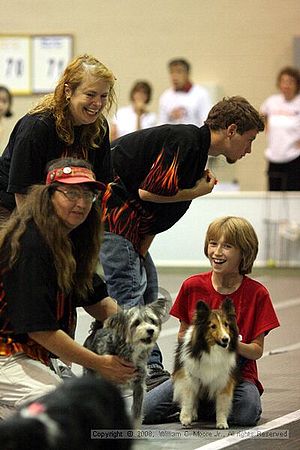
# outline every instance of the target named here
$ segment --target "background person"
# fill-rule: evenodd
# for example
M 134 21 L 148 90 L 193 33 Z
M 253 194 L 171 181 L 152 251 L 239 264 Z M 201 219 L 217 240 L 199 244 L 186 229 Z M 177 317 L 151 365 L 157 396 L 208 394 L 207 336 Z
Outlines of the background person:
M 10 91 L 7 87 L 1 85 L 0 88 L 0 155 L 1 155 L 3 151 L 6 144 L 7 132 L 7 128 L 6 119 L 11 117 L 13 115 L 11 110 L 12 104 L 12 99 L 13 101 L 12 95 Z
M 241 339 L 238 343 L 238 363 L 241 368 L 242 380 L 235 388 L 232 411 L 229 417 L 229 422 L 241 426 L 254 426 L 258 421 L 262 412 L 260 396 L 263 392 L 263 387 L 259 380 L 256 362 L 263 354 L 265 336 L 273 329 L 280 326 L 271 301 L 269 293 L 263 285 L 247 276 L 251 272 L 258 250 L 258 242 L 256 234 L 251 224 L 244 218 L 232 216 L 227 216 L 215 220 L 209 225 L 205 240 L 204 252 L 210 262 L 212 271 L 193 275 L 184 281 L 177 296 L 170 313 L 180 321 L 178 340 L 182 340 L 186 331 L 192 322 L 198 300 L 203 300 L 213 309 L 218 309 L 226 297 L 230 297 L 234 303 L 239 331 Z M 163 423 L 171 415 L 178 411 L 178 406 L 173 401 L 173 386 L 170 379 L 147 394 L 144 405 L 145 423 Z M 199 402 L 199 418 L 212 419 L 215 414 L 215 404 L 211 402 Z
M 108 296 L 105 284 L 95 272 L 100 246 L 100 231 L 101 227 L 99 201 L 96 200 L 103 185 L 97 181 L 89 163 L 81 160 L 68 158 L 55 161 L 50 165 L 45 185 L 33 186 L 22 204 L 3 225 L 0 232 L 0 271 L 1 275 L 0 294 L 0 412 L 6 409 L 13 409 L 25 401 L 39 396 L 55 388 L 62 381 L 50 368 L 50 357 L 59 358 L 67 364 L 76 363 L 82 366 L 93 369 L 109 380 L 120 383 L 127 381 L 135 374 L 132 364 L 116 356 L 107 355 L 99 356 L 74 341 L 76 322 L 76 307 L 81 306 L 93 317 L 102 322 L 107 317 L 117 311 L 117 304 Z
M 159 100 L 159 124 L 167 123 L 174 124 L 193 124 L 198 126 L 202 126 L 212 106 L 212 103 L 209 94 L 205 88 L 199 85 L 193 84 L 190 78 L 190 65 L 188 61 L 184 59 L 173 59 L 168 64 L 168 68 L 170 76 L 171 87 L 164 91 Z
M 157 119 L 156 114 L 148 110 L 148 106 L 151 100 L 152 94 L 152 90 L 151 85 L 146 81 L 142 80 L 140 81 L 136 81 L 133 85 L 130 92 L 130 105 L 119 108 L 114 117 L 111 123 L 111 141 L 119 137 L 137 130 L 151 127 L 157 125 Z
M 113 165 L 116 176 L 114 182 L 109 184 L 103 198 L 103 214 L 106 230 L 101 248 L 100 257 L 106 279 L 109 295 L 116 299 L 120 305 L 133 306 L 140 304 L 146 304 L 157 298 L 158 292 L 157 272 L 149 252 L 150 246 L 156 234 L 171 228 L 187 211 L 193 199 L 211 193 L 216 180 L 213 174 L 205 170 L 208 155 L 216 156 L 223 154 L 229 163 L 233 163 L 251 152 L 251 146 L 258 132 L 265 128 L 261 116 L 243 97 L 231 97 L 218 102 L 209 113 L 204 125 L 200 128 L 193 125 L 164 125 L 134 132 L 115 141 L 112 150 Z M 166 379 L 167 374 L 163 370 L 161 353 L 157 348 L 152 352 L 149 362 L 149 371 L 148 388 Z
M 97 179 L 106 183 L 111 180 L 111 166 L 108 124 L 103 112 L 109 112 L 115 98 L 114 87 L 115 78 L 112 72 L 93 56 L 85 55 L 76 58 L 67 66 L 56 87 L 54 93 L 45 96 L 38 105 L 18 121 L 12 132 L 9 142 L 0 160 L 0 213 L 7 218 L 16 205 L 20 203 L 31 185 L 43 182 L 45 168 L 48 162 L 56 158 L 71 156 L 88 160 L 92 165 Z
M 277 77 L 277 86 L 280 92 L 267 98 L 261 107 L 261 111 L 266 117 L 266 124 L 267 146 L 265 153 L 268 163 L 268 189 L 271 191 L 300 191 L 300 84 L 300 73 L 296 68 L 290 67 L 286 67 L 281 69 Z

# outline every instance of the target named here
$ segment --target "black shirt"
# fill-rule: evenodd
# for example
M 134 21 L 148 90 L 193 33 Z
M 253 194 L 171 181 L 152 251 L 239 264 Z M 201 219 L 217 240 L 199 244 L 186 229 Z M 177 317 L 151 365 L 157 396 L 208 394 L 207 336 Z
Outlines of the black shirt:
M 95 273 L 93 283 L 94 290 L 90 292 L 86 299 L 79 298 L 73 293 L 65 295 L 59 291 L 57 280 L 57 276 L 52 253 L 35 224 L 30 222 L 20 242 L 20 253 L 17 261 L 11 270 L 4 271 L 0 279 L 0 338 L 11 338 L 13 342 L 23 344 L 22 350 L 35 359 L 40 359 L 40 347 L 37 343 L 31 342 L 29 347 L 27 333 L 41 331 L 53 331 L 61 329 L 73 338 L 76 325 L 76 308 L 80 306 L 86 306 L 94 304 L 108 296 L 105 282 Z
M 110 184 L 103 200 L 103 208 L 107 231 L 122 235 L 131 241 L 137 250 L 141 239 L 147 234 L 154 235 L 170 228 L 185 214 L 191 202 L 158 203 L 142 201 L 137 193 L 140 188 L 155 194 L 167 196 L 174 196 L 179 189 L 192 188 L 197 180 L 201 178 L 206 165 L 210 143 L 210 130 L 205 124 L 202 128 L 192 125 L 163 125 L 138 131 L 121 137 L 112 143 L 112 152 L 113 166 L 116 177 L 114 183 Z
M 74 133 L 75 137 L 74 142 L 70 147 L 58 137 L 56 130 L 55 120 L 52 114 L 41 113 L 39 114 L 27 114 L 18 121 L 11 134 L 8 144 L 0 158 L 0 201 L 2 205 L 11 210 L 15 207 L 14 194 L 17 193 L 23 194 L 27 192 L 28 187 L 34 184 L 42 184 L 45 180 L 45 171 L 47 163 L 54 159 L 62 157 L 75 157 L 86 159 L 92 164 L 97 180 L 107 183 L 112 180 L 112 173 L 111 158 L 108 128 L 99 148 L 83 148 L 80 141 L 82 126 L 74 127 Z

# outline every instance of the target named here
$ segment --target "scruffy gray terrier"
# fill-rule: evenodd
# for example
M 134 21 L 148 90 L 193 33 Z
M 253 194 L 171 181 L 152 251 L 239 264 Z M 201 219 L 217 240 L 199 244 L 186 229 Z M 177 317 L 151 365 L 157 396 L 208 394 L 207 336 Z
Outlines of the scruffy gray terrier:
M 140 427 L 142 422 L 142 409 L 145 390 L 145 380 L 147 373 L 147 362 L 150 354 L 158 338 L 161 328 L 162 322 L 167 312 L 167 298 L 160 298 L 157 300 L 144 306 L 137 306 L 121 310 L 104 321 L 103 328 L 100 322 L 93 322 L 92 327 L 92 331 L 86 340 L 83 345 L 89 349 L 100 355 L 106 354 L 119 356 L 133 363 L 137 369 L 137 374 L 134 379 L 126 384 L 119 385 L 121 389 L 131 389 L 133 392 L 133 401 L 131 411 L 136 429 Z M 85 369 L 84 373 L 95 373 L 92 369 Z

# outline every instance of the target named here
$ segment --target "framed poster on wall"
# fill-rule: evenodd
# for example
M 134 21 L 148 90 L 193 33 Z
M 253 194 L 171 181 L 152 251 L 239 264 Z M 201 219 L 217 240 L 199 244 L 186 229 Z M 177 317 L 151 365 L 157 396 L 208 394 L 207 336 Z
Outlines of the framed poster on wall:
M 32 93 L 45 93 L 53 91 L 59 77 L 71 59 L 73 54 L 73 37 L 70 35 L 37 35 L 32 37 Z
M 73 56 L 73 35 L 0 35 L 0 85 L 4 85 L 11 91 L 13 95 L 23 95 L 40 94 L 52 92 L 59 77 Z
M 31 93 L 31 64 L 30 59 L 31 41 L 29 36 L 18 36 L 0 35 L 0 84 L 5 86 L 15 95 L 27 95 Z

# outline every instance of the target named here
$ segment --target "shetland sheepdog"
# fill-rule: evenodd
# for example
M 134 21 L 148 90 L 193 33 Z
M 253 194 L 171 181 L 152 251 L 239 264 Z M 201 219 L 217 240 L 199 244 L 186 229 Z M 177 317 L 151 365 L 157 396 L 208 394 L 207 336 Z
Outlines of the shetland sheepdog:
M 238 331 L 234 306 L 231 298 L 225 298 L 219 310 L 213 310 L 203 301 L 198 301 L 193 322 L 184 335 L 183 341 L 179 343 L 176 352 L 173 376 L 174 386 L 174 401 L 179 403 L 180 409 L 180 421 L 183 426 L 189 426 L 198 419 L 198 403 L 201 398 L 207 398 L 216 402 L 216 429 L 229 429 L 227 420 L 231 409 L 234 389 L 238 379 L 236 360 L 236 353 L 238 338 Z

